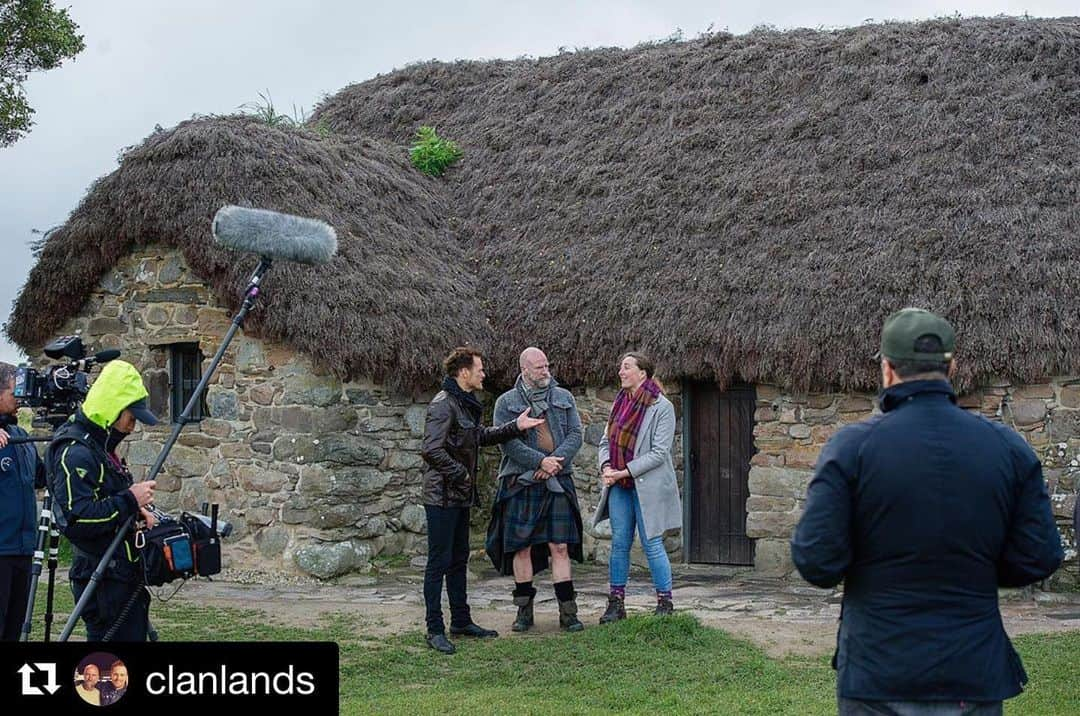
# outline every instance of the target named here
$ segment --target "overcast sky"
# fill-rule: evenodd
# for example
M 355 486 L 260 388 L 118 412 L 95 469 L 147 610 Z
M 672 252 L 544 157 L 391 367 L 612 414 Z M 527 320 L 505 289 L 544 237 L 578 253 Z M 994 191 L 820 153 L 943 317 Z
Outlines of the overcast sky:
M 780 28 L 849 26 L 888 19 L 911 20 L 958 14 L 965 16 L 1022 15 L 1049 17 L 1077 14 L 1078 0 L 874 2 L 870 0 L 739 2 L 678 0 L 632 1 L 491 0 L 379 2 L 334 0 L 54 0 L 57 7 L 67 7 L 85 37 L 86 51 L 57 71 L 33 74 L 25 87 L 37 121 L 28 137 L 0 151 L 0 242 L 4 271 L 0 276 L 0 303 L 4 320 L 33 263 L 29 248 L 33 229 L 46 229 L 64 222 L 94 179 L 115 170 L 119 150 L 142 140 L 158 124 L 167 128 L 195 114 L 228 114 L 268 90 L 279 110 L 310 109 L 324 95 L 414 61 L 546 56 L 565 48 L 626 46 L 670 36 L 680 29 L 687 39 L 712 28 L 741 34 L 762 23 Z M 18 350 L 0 337 L 0 361 L 17 362 L 24 359 Z

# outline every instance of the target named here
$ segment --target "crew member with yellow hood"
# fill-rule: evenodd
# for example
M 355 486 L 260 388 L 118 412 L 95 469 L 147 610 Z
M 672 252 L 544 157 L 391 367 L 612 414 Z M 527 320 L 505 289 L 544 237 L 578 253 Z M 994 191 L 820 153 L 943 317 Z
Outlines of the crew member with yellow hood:
M 154 481 L 136 482 L 115 452 L 118 444 L 134 429 L 136 420 L 151 426 L 158 422 L 147 406 L 148 393 L 135 366 L 117 359 L 106 364 L 89 391 L 80 409 L 56 432 L 46 457 L 54 514 L 58 527 L 73 546 L 73 562 L 68 576 L 77 602 L 118 529 L 133 515 L 140 515 L 150 527 L 155 520 L 145 508 L 153 499 Z M 113 555 L 96 590 L 82 613 L 89 641 L 146 641 L 150 597 L 144 586 L 133 530 Z

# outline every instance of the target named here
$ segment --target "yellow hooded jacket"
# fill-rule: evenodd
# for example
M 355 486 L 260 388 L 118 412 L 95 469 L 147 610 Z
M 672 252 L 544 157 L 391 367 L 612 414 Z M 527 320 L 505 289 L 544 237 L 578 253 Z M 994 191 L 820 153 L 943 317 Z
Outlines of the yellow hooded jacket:
M 115 360 L 106 364 L 90 389 L 82 405 L 82 412 L 93 423 L 106 430 L 115 422 L 123 410 L 137 401 L 148 397 L 148 392 L 137 369 L 129 363 L 119 360 Z
M 112 463 L 105 448 L 109 430 L 124 409 L 149 395 L 136 368 L 125 361 L 115 360 L 106 364 L 87 394 L 80 411 L 57 431 L 49 449 L 47 466 L 51 491 L 54 497 L 53 510 L 57 524 L 68 539 L 84 553 L 102 554 L 118 528 L 131 516 L 138 513 L 138 503 L 129 489 L 133 481 L 127 470 Z M 139 574 L 132 568 L 139 557 L 130 540 L 126 540 L 124 553 L 129 566 L 123 565 L 124 560 L 106 574 L 107 578 L 135 581 Z M 72 564 L 71 579 L 87 579 L 97 563 L 77 553 Z

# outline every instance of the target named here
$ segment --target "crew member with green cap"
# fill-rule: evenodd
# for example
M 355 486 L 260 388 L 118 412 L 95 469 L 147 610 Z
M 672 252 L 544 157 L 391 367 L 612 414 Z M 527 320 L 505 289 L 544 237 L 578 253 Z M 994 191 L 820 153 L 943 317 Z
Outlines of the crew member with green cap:
M 55 434 L 46 456 L 55 519 L 60 530 L 73 546 L 74 555 L 69 575 L 74 598 L 77 602 L 116 532 L 132 515 L 139 515 L 151 527 L 155 520 L 145 508 L 152 502 L 155 481 L 136 482 L 116 452 L 117 445 L 134 429 L 136 420 L 150 426 L 158 422 L 147 406 L 148 392 L 135 366 L 116 359 L 106 364 L 90 389 L 80 409 Z M 112 556 L 103 577 L 82 614 L 90 641 L 146 641 L 150 597 L 144 586 L 133 530 Z
M 809 487 L 804 511 L 791 542 L 793 562 L 805 579 L 819 587 L 832 587 L 845 581 L 836 655 L 838 711 L 842 716 L 861 714 L 989 716 L 1002 713 L 1002 701 L 1020 693 L 1028 677 L 1003 628 L 998 605 L 998 587 L 1020 587 L 1050 576 L 1064 558 L 1039 460 L 1023 438 L 1007 426 L 960 408 L 948 378 L 955 372 L 955 331 L 945 319 L 925 310 L 908 308 L 888 316 L 881 333 L 882 413 L 838 431 L 821 452 Z

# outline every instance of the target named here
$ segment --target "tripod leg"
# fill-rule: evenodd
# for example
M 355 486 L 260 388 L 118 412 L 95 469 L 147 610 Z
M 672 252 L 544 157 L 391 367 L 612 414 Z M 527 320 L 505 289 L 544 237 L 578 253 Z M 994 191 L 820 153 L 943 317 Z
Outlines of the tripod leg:
M 51 634 L 51 628 L 54 616 L 53 608 L 54 604 L 54 598 L 55 580 L 58 563 L 58 550 L 60 535 L 54 524 L 50 532 L 50 546 L 48 566 L 49 576 L 47 584 L 47 591 L 46 610 L 44 620 L 44 641 L 49 643 Z
M 49 492 L 45 489 L 40 513 L 37 538 L 31 569 L 31 577 L 25 614 L 22 626 L 21 641 L 28 641 L 32 622 L 37 588 L 42 568 L 46 538 L 52 528 L 51 497 Z M 52 582 L 50 577 L 50 602 L 51 598 Z

